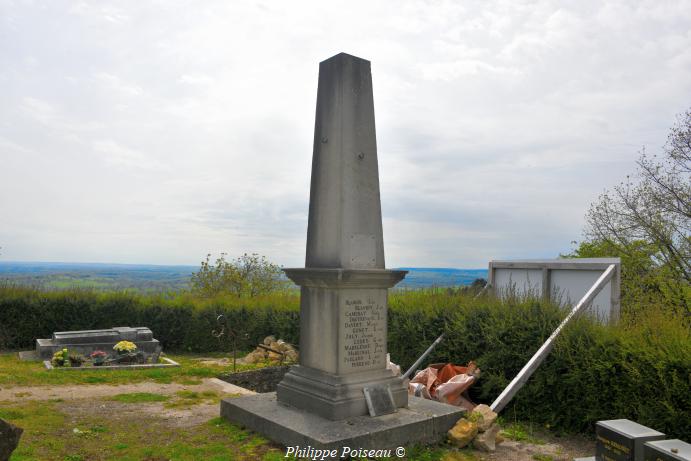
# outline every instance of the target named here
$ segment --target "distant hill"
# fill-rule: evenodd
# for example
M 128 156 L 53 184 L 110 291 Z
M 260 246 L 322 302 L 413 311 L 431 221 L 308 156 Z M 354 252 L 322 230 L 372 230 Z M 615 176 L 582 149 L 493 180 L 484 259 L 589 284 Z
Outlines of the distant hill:
M 188 288 L 190 275 L 199 269 L 199 266 L 176 266 L 125 264 L 22 262 L 0 262 L 0 280 L 8 280 L 15 283 L 39 286 L 50 288 L 60 288 L 81 287 L 105 290 L 132 289 L 145 292 L 176 291 Z
M 464 285 L 469 285 L 475 280 L 479 278 L 487 279 L 487 269 L 466 269 L 444 268 L 404 268 L 397 269 L 410 271 L 403 280 L 395 287 L 400 288 L 419 288 L 435 286 L 446 287 Z
M 199 266 L 176 265 L 177 266 L 128 264 L 25 262 L 0 262 L 0 281 L 7 280 L 14 283 L 31 285 L 57 289 L 75 287 L 83 287 L 104 290 L 132 289 L 144 292 L 177 291 L 189 288 L 189 279 L 191 274 L 199 269 Z M 396 288 L 420 288 L 436 286 L 443 287 L 463 285 L 469 285 L 477 278 L 487 278 L 487 269 L 424 268 L 398 268 L 409 272 L 404 280 Z

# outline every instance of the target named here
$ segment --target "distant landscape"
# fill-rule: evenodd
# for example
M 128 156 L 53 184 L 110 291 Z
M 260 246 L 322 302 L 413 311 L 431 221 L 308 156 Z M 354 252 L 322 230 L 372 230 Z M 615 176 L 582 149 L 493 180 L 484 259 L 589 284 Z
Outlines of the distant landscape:
M 78 287 L 100 290 L 133 290 L 145 292 L 180 291 L 189 288 L 190 275 L 198 270 L 200 266 L 182 265 L 151 265 L 129 264 L 84 263 L 27 262 L 0 262 L 0 282 L 5 281 L 20 284 L 55 289 Z M 398 268 L 409 272 L 405 279 L 396 288 L 409 289 L 431 287 L 435 286 L 442 287 L 469 285 L 477 278 L 487 279 L 487 269 L 421 268 Z

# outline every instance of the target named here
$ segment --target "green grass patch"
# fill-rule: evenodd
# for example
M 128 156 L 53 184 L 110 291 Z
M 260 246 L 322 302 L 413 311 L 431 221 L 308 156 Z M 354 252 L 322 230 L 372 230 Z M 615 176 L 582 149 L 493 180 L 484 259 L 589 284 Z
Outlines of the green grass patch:
M 168 408 L 188 408 L 192 406 L 204 403 L 214 403 L 220 401 L 220 394 L 213 391 L 207 391 L 197 392 L 186 390 L 175 392 L 176 399 L 170 401 L 163 404 Z
M 111 400 L 117 401 L 123 403 L 141 403 L 160 402 L 169 400 L 170 396 L 159 394 L 141 392 L 143 393 L 126 393 L 120 394 L 110 397 L 110 401 Z
M 476 454 L 472 453 L 469 448 L 460 449 L 439 447 L 433 447 L 422 445 L 414 445 L 406 449 L 406 459 L 410 461 L 480 461 Z
M 537 445 L 544 445 L 546 442 L 536 437 L 532 429 L 531 425 L 519 422 L 512 422 L 502 429 L 501 435 L 508 439 L 520 442 L 525 442 Z
M 83 412 L 77 414 L 61 409 L 64 402 L 40 402 L 2 403 L 7 414 L 21 415 L 21 426 L 25 430 L 19 446 L 10 461 L 42 461 L 85 460 L 94 461 L 119 460 L 126 461 L 159 460 L 194 461 L 202 459 L 219 461 L 236 460 L 248 461 L 284 459 L 282 450 L 265 439 L 226 422 L 219 417 L 192 428 L 181 428 L 169 425 L 166 419 L 148 415 L 131 414 L 120 416 L 104 417 Z
M 554 458 L 550 455 L 540 454 L 536 454 L 531 457 L 536 461 L 554 461 Z
M 161 384 L 178 383 L 189 385 L 201 383 L 201 378 L 212 377 L 232 371 L 232 365 L 224 366 L 213 364 L 203 364 L 197 359 L 203 357 L 214 357 L 220 354 L 177 354 L 167 355 L 182 366 L 178 367 L 145 369 L 135 370 L 87 370 L 74 371 L 46 370 L 42 362 L 36 361 L 20 361 L 16 353 L 0 353 L 0 388 L 10 388 L 18 386 L 68 385 L 83 384 L 126 384 L 146 381 L 150 380 Z M 265 364 L 256 364 L 246 365 L 237 365 L 238 372 L 261 368 Z
M 0 418 L 8 420 L 16 420 L 21 419 L 25 417 L 25 415 L 23 412 L 13 409 L 4 408 L 0 408 Z

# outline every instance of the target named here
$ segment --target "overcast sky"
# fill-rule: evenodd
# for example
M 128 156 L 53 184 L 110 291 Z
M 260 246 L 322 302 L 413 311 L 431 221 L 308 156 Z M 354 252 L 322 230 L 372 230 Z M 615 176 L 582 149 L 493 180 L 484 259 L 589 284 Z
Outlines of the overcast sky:
M 606 2 L 434 1 L 141 1 L 43 2 L 0 0 L 0 242 L 1 260 L 198 264 L 206 254 L 257 252 L 284 266 L 304 266 L 313 128 L 319 62 L 342 51 L 370 60 L 372 66 L 387 266 L 485 267 L 490 259 L 555 257 L 572 249 L 571 240 L 581 240 L 585 211 L 601 192 L 633 172 L 640 148 L 659 153 L 676 115 L 691 107 L 691 1 Z

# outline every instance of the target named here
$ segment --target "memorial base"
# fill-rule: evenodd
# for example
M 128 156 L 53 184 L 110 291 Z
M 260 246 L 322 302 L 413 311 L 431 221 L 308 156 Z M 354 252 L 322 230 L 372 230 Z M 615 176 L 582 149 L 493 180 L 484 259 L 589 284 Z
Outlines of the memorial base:
M 393 397 L 395 407 L 404 407 L 408 402 L 407 383 L 399 376 L 394 376 L 390 370 L 386 369 L 348 375 L 334 375 L 318 370 L 298 365 L 292 367 L 279 384 L 277 390 L 277 396 L 281 403 L 303 410 L 314 413 L 324 418 L 338 420 L 368 414 L 368 408 L 363 391 L 363 387 L 388 386 Z
M 327 419 L 319 416 L 278 402 L 275 393 L 268 393 L 236 398 L 226 398 L 221 401 L 221 416 L 228 421 L 259 433 L 283 446 L 334 450 L 341 450 L 345 447 L 369 450 L 394 449 L 418 443 L 430 444 L 439 442 L 445 438 L 447 433 L 464 414 L 464 410 L 457 407 L 416 397 L 409 397 L 408 406 L 401 408 L 395 413 L 378 417 L 358 416 L 336 421 Z

